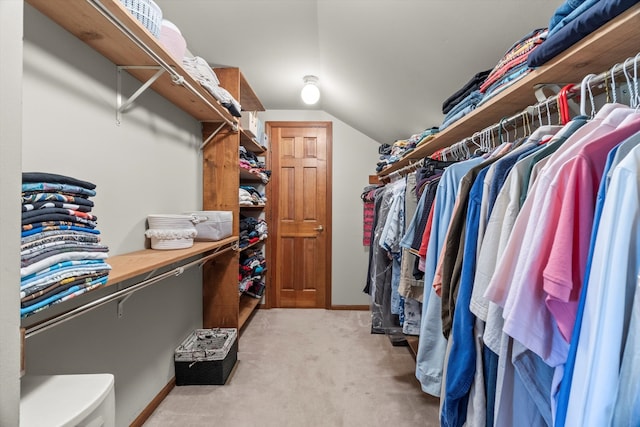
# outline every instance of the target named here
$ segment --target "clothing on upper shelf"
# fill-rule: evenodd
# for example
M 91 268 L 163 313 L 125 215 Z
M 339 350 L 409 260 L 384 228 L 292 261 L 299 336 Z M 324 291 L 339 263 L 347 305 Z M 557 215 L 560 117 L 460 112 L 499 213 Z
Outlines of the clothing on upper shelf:
M 260 160 L 256 154 L 247 150 L 245 147 L 241 146 L 239 148 L 239 158 L 240 156 L 239 164 L 240 168 L 244 169 L 258 176 L 262 181 L 265 184 L 269 182 L 271 174 L 270 170 L 265 169 L 266 166 L 264 161 Z
M 489 74 L 492 70 L 486 70 L 477 73 L 461 88 L 443 102 L 442 109 L 443 115 L 448 113 L 472 92 L 478 90 Z
M 596 1 L 588 0 L 579 6 L 562 21 L 554 29 L 536 51 L 531 54 L 527 60 L 528 67 L 535 68 L 541 66 L 561 53 L 637 3 L 639 0 L 618 0 Z
M 235 117 L 241 117 L 241 105 L 226 89 L 220 86 L 220 83 L 214 71 L 203 58 L 197 56 L 192 58 L 184 57 L 182 61 L 184 67 L 191 76 L 198 82 Z
M 104 261 L 108 256 L 108 247 L 100 243 L 100 232 L 96 229 L 97 217 L 90 213 L 94 203 L 88 198 L 96 195 L 95 184 L 63 175 L 38 172 L 27 172 L 23 174 L 22 195 L 22 222 L 20 275 L 21 318 L 27 316 L 91 290 L 106 283 L 111 267 Z
M 548 31 L 546 28 L 533 30 L 512 46 L 494 68 L 483 84 L 480 89 L 484 96 L 478 106 L 482 105 L 507 88 L 526 76 L 531 70 L 527 65 L 527 60 L 539 47 L 544 40 Z
M 381 155 L 376 169 L 379 173 L 386 167 L 396 162 L 405 155 L 426 142 L 434 136 L 439 130 L 437 127 L 432 127 L 424 130 L 423 132 L 416 134 L 405 140 L 396 140 L 392 146 L 384 144 L 380 147 L 379 152 Z
M 528 56 L 540 45 L 548 33 L 546 28 L 533 30 L 512 45 L 494 67 L 482 79 L 483 73 L 479 73 L 466 85 L 473 90 L 468 90 L 464 96 L 459 97 L 454 105 L 450 104 L 439 130 L 442 131 L 454 123 L 491 99 L 496 95 L 526 76 L 531 70 L 527 65 Z

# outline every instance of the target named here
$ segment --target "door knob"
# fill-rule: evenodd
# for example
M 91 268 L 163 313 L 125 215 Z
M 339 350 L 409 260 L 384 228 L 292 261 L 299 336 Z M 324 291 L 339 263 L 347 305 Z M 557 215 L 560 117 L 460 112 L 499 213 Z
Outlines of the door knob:
M 315 231 L 323 231 L 324 229 L 322 225 L 318 225 L 320 226 L 314 228 Z

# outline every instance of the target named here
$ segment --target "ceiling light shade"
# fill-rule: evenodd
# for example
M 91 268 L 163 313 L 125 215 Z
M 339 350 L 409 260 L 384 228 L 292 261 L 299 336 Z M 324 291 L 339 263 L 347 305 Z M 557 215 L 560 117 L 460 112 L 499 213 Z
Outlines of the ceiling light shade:
M 319 89 L 317 85 L 318 79 L 316 76 L 308 75 L 303 78 L 305 84 L 301 92 L 301 97 L 304 103 L 310 105 L 317 103 L 320 97 L 320 93 Z

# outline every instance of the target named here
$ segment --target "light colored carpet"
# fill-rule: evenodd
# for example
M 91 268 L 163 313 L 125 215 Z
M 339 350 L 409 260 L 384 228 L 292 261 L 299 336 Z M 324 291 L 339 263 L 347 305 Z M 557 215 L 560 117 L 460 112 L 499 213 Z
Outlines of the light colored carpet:
M 338 311 L 311 309 L 273 309 L 257 311 L 241 335 L 237 365 L 224 386 L 176 386 L 144 425 L 148 427 L 164 426 L 281 427 L 317 427 L 438 426 L 438 400 L 422 392 L 414 374 L 415 362 L 407 347 L 393 347 L 385 335 L 370 335 L 370 313 L 365 311 Z

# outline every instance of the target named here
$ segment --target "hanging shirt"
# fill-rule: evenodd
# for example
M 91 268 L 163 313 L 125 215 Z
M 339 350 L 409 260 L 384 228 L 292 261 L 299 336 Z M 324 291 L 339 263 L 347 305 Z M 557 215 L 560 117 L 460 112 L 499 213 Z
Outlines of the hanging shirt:
M 439 396 L 442 382 L 444 355 L 446 348 L 446 341 L 442 334 L 441 311 L 441 301 L 430 287 L 428 299 L 425 294 L 422 310 L 422 320 L 418 350 L 416 358 L 416 377 L 420 381 L 423 391 L 435 396 Z M 432 283 L 438 261 L 438 256 L 443 245 L 449 220 L 451 216 L 460 180 L 469 169 L 483 161 L 483 158 L 473 158 L 450 166 L 445 170 L 439 183 L 434 204 L 433 222 L 426 256 L 425 273 L 425 283 Z
M 559 366 L 556 373 L 556 382 L 560 382 L 560 387 L 556 397 L 553 389 L 556 405 L 555 427 L 563 427 L 565 423 L 567 408 L 577 349 L 580 332 L 588 282 L 595 243 L 599 226 L 599 224 L 608 186 L 608 180 L 607 176 L 608 171 L 612 171 L 613 159 L 616 154 L 618 146 L 609 152 L 604 171 L 605 175 L 601 180 L 598 192 L 591 235 L 589 253 L 587 260 L 587 265 L 585 271 L 585 280 L 582 288 L 579 302 L 567 359 L 564 365 Z
M 480 208 L 482 201 L 484 186 L 484 178 L 489 170 L 489 166 L 485 166 L 478 174 L 469 192 L 469 197 L 466 221 L 466 232 L 464 242 L 464 257 L 461 275 L 461 282 L 457 296 L 456 307 L 452 321 L 452 343 L 447 362 L 447 370 L 445 391 L 441 420 L 441 426 L 461 426 L 465 424 L 469 393 L 474 376 L 477 358 L 474 335 L 474 328 L 475 318 L 468 308 L 471 295 L 471 289 L 475 267 L 475 253 L 478 236 L 477 230 L 480 219 Z
M 640 238 L 638 234 L 640 215 L 640 190 L 638 180 L 640 169 L 640 148 L 636 148 L 615 168 L 603 208 L 592 258 L 599 261 L 592 263 L 588 283 L 584 310 L 565 425 L 586 426 L 596 426 L 609 425 L 613 413 L 619 380 L 621 355 L 629 325 L 640 264 Z M 637 423 L 637 417 L 630 425 Z

